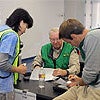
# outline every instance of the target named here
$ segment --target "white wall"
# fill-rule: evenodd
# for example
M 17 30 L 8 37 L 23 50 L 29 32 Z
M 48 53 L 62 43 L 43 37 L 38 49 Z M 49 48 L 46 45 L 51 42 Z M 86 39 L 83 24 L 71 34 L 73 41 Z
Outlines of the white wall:
M 50 41 L 49 40 L 48 34 L 51 28 L 55 27 L 59 27 L 60 24 L 63 20 L 63 16 L 61 16 L 64 12 L 64 4 L 63 0 L 35 0 L 37 1 L 31 0 L 33 1 L 33 5 L 30 7 L 33 12 L 32 12 L 34 20 L 34 24 L 32 30 L 29 30 L 28 34 L 26 34 L 23 36 L 22 37 L 22 41 L 23 41 L 25 45 L 23 49 L 23 52 L 22 53 L 24 58 L 28 56 L 33 56 L 37 54 L 42 45 Z
M 77 19 L 83 23 L 84 25 L 85 13 L 85 0 L 64 0 L 64 11 L 65 17 L 64 18 L 65 20 L 69 18 L 73 18 Z
M 64 0 L 0 0 L 0 24 L 4 24 L 4 22 L 8 15 L 9 16 L 12 12 L 12 11 L 19 7 L 21 7 L 27 10 L 28 10 L 28 12 L 32 15 L 34 20 L 34 24 L 32 28 L 26 31 L 26 34 L 23 34 L 21 37 L 22 42 L 23 40 L 24 46 L 22 50 L 22 58 L 26 58 L 28 57 L 35 56 L 39 51 L 39 50 L 43 44 L 49 42 L 48 35 L 49 32 L 51 28 L 55 27 L 59 27 L 60 23 L 63 21 L 64 7 Z

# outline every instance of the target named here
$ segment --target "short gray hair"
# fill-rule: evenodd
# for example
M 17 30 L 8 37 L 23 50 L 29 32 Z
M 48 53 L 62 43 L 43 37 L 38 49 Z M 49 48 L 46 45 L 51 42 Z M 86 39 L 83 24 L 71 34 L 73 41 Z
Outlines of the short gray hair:
M 50 35 L 50 33 L 53 32 L 59 32 L 59 28 L 57 27 L 55 27 L 51 29 L 49 33 L 49 37 Z

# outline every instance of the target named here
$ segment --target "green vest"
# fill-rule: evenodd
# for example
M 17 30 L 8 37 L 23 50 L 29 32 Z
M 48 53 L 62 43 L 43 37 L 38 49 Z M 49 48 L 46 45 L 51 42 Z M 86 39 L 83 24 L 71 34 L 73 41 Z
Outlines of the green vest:
M 12 65 L 15 67 L 19 66 L 18 65 L 18 57 L 20 49 L 20 38 L 18 34 L 10 28 L 10 29 L 5 30 L 1 32 L 0 33 L 0 41 L 2 37 L 3 36 L 11 32 L 15 33 L 18 38 L 18 41 L 16 47 L 16 53 L 15 58 Z M 18 77 L 18 73 L 14 73 L 14 84 L 17 84 Z
M 52 51 L 52 47 L 51 43 L 47 44 L 43 46 L 42 47 L 41 51 L 42 59 L 44 63 L 44 67 L 47 68 L 53 68 L 57 67 L 55 68 L 68 69 L 69 60 L 70 56 L 71 53 L 74 48 L 73 46 L 68 43 L 63 42 L 63 48 L 60 55 L 59 56 L 56 60 L 56 62 L 55 67 L 54 66 L 54 61 L 52 57 L 50 57 L 50 55 Z

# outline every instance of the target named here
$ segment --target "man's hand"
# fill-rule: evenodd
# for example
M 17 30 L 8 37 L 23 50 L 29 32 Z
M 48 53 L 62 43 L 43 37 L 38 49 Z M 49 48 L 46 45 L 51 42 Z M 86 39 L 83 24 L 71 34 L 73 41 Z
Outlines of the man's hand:
M 53 76 L 63 76 L 67 75 L 67 74 L 66 70 L 59 69 L 55 69 L 53 72 Z
M 81 78 L 76 75 L 69 75 L 68 80 L 72 82 L 66 85 L 69 87 L 81 85 L 84 86 L 82 85 L 86 85 L 85 84 L 82 79 L 83 78 Z

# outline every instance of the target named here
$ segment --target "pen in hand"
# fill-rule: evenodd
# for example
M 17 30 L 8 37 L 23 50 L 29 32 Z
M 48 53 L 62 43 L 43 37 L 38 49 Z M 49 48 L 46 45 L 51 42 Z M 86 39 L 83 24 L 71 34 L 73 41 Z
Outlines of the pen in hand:
M 75 73 L 68 76 L 68 80 L 70 81 L 74 81 L 75 77 L 76 79 L 77 74 L 76 70 Z
M 68 79 L 70 79 L 68 80 L 72 82 L 68 84 L 68 87 L 77 86 L 79 86 L 80 78 L 76 75 L 76 71 L 75 74 L 69 75 Z

